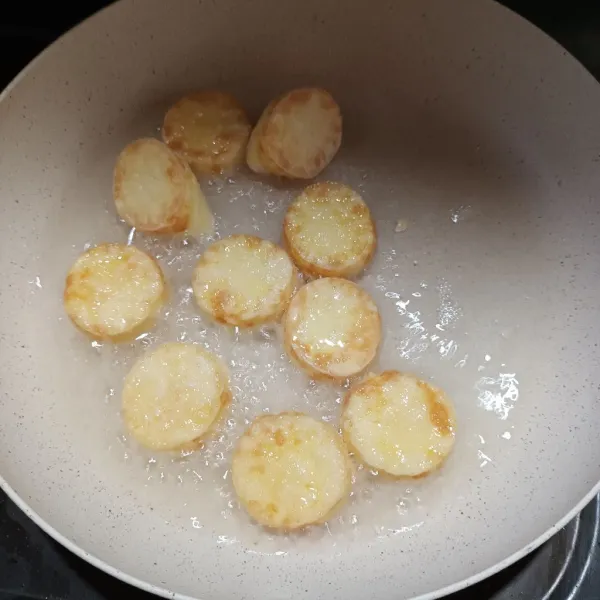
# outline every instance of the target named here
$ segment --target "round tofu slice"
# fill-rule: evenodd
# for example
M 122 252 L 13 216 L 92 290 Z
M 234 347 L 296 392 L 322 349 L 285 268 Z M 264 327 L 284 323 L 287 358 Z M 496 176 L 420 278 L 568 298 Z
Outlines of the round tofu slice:
M 330 163 L 340 147 L 342 136 L 342 119 L 339 106 L 327 91 L 316 88 L 304 88 L 291 91 L 275 102 L 266 118 L 261 138 L 261 147 L 267 160 L 271 163 L 287 178 L 309 179 L 315 177 Z
M 203 254 L 194 271 L 192 285 L 195 297 L 199 307 L 219 323 L 247 328 L 279 319 L 287 307 L 297 285 L 297 272 L 289 256 L 283 249 L 269 241 L 251 235 L 235 235 L 212 244 Z
M 194 344 L 167 343 L 147 353 L 137 361 L 125 379 L 122 397 L 122 413 L 126 428 L 141 446 L 154 450 L 168 451 L 175 450 L 192 450 L 201 446 L 201 440 L 211 428 L 230 399 L 229 382 L 226 368 L 216 356 Z
M 218 91 L 204 91 L 185 96 L 166 112 L 162 130 L 163 139 L 167 145 L 189 164 L 197 173 L 221 173 L 242 161 L 251 129 L 247 116 L 234 97 L 227 93 Z
M 368 465 L 396 477 L 417 477 L 426 475 L 440 466 L 453 448 L 455 437 L 455 414 L 452 405 L 441 390 L 413 376 L 395 371 L 387 371 L 377 375 L 371 375 L 350 391 L 346 397 L 342 417 L 342 426 L 345 438 L 352 450 Z
M 284 341 L 286 349 L 291 358 L 313 377 L 335 380 L 342 380 L 362 372 L 374 358 L 381 339 L 381 323 L 378 309 L 369 294 L 353 282 L 337 278 L 324 278 L 315 280 L 302 287 L 293 298 L 284 319 Z
M 168 146 L 155 139 L 148 138 L 135 141 L 127 146 L 120 154 L 114 171 L 113 192 L 116 209 L 120 217 L 137 230 L 149 233 L 180 233 L 188 230 L 193 233 L 209 233 L 213 226 L 213 219 L 204 196 L 194 175 L 188 164 L 174 153 Z
M 325 277 L 352 277 L 361 272 L 373 257 L 376 246 L 376 233 L 369 209 L 359 194 L 344 184 L 330 182 L 314 184 L 306 188 L 300 196 L 290 205 L 284 221 L 283 234 L 286 247 L 299 269 L 306 275 Z
M 235 490 L 240 501 L 252 518 L 264 526 L 281 530 L 294 530 L 308 525 L 322 523 L 331 517 L 336 508 L 349 496 L 351 484 L 351 468 L 345 444 L 340 436 L 332 426 L 300 413 L 283 413 L 276 415 L 268 415 L 257 418 L 241 438 L 234 454 L 232 465 L 232 479 Z
M 82 330 L 99 339 L 114 339 L 131 334 L 155 314 L 162 304 L 165 293 L 165 283 L 162 271 L 154 259 L 142 251 L 134 247 L 115 243 L 99 245 L 84 252 L 76 261 L 67 275 L 64 293 L 64 304 L 66 312 L 75 325 Z

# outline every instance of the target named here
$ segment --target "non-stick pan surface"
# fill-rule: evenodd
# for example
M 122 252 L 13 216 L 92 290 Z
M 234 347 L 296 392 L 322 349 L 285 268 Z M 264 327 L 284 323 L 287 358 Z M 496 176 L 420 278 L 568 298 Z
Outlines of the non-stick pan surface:
M 600 472 L 599 352 L 600 246 L 600 89 L 591 76 L 556 44 L 510 12 L 487 0 L 354 0 L 256 1 L 124 0 L 89 19 L 51 47 L 15 80 L 0 101 L 0 471 L 3 487 L 34 520 L 71 549 L 118 577 L 167 597 L 203 599 L 434 598 L 475 581 L 525 554 L 557 530 L 597 491 Z M 71 326 L 62 309 L 63 280 L 70 264 L 89 243 L 126 240 L 130 232 L 116 217 L 111 195 L 112 170 L 119 150 L 136 137 L 156 135 L 167 106 L 188 90 L 218 88 L 232 91 L 255 119 L 272 96 L 299 85 L 320 85 L 332 91 L 344 113 L 343 149 L 319 179 L 340 180 L 359 190 L 372 210 L 380 237 L 377 256 L 359 283 L 373 294 L 381 312 L 386 336 L 376 367 L 412 371 L 444 388 L 457 406 L 457 447 L 441 472 L 414 482 L 390 482 L 360 471 L 352 500 L 328 526 L 295 536 L 272 535 L 253 525 L 235 503 L 229 473 L 230 450 L 247 420 L 267 410 L 296 409 L 336 421 L 340 389 L 309 384 L 284 358 L 272 331 L 257 337 L 223 333 L 200 316 L 189 297 L 190 268 L 210 239 L 186 242 L 133 235 L 133 242 L 153 254 L 164 268 L 172 287 L 169 311 L 144 338 L 118 347 L 90 342 Z M 201 343 L 222 355 L 231 370 L 236 400 L 221 436 L 201 451 L 176 460 L 141 452 L 123 433 L 119 412 L 120 386 L 128 365 L 146 348 L 174 338 Z M 242 172 L 200 181 L 217 219 L 217 237 L 243 231 L 279 241 L 284 210 L 302 186 L 258 177 Z

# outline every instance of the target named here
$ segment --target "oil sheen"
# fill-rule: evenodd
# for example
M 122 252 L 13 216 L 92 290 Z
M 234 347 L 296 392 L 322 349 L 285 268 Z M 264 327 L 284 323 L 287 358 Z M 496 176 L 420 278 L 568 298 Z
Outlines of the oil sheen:
M 343 166 L 330 165 L 326 179 L 342 181 L 359 191 L 372 212 L 378 234 L 378 249 L 374 260 L 356 281 L 370 293 L 379 308 L 383 325 L 383 339 L 378 356 L 368 371 L 391 369 L 411 372 L 444 389 L 457 408 L 456 446 L 443 469 L 423 479 L 391 481 L 355 462 L 352 492 L 348 501 L 326 525 L 291 535 L 273 534 L 252 523 L 236 501 L 230 477 L 231 454 L 240 436 L 255 416 L 294 409 L 338 426 L 343 398 L 351 382 L 336 384 L 312 381 L 291 362 L 284 352 L 280 327 L 275 324 L 248 331 L 217 325 L 197 309 L 191 286 L 192 271 L 204 249 L 216 240 L 238 233 L 254 235 L 280 243 L 285 210 L 302 189 L 302 185 L 258 178 L 245 170 L 231 177 L 200 180 L 214 215 L 214 230 L 209 236 L 157 237 L 142 235 L 122 225 L 120 242 L 133 244 L 158 259 L 169 285 L 169 298 L 156 320 L 130 342 L 117 345 L 86 340 L 77 331 L 72 334 L 73 352 L 84 353 L 86 363 L 103 372 L 105 386 L 99 399 L 105 403 L 106 448 L 111 461 L 128 467 L 132 489 L 155 501 L 156 507 L 172 506 L 172 513 L 184 514 L 186 526 L 223 544 L 239 544 L 249 552 L 283 553 L 312 544 L 317 538 L 324 547 L 341 545 L 351 540 L 369 541 L 413 530 L 457 497 L 469 492 L 462 474 L 474 468 L 487 469 L 516 434 L 514 420 L 520 394 L 519 379 L 506 357 L 510 355 L 510 324 L 491 322 L 477 339 L 467 325 L 474 318 L 459 286 L 446 271 L 425 279 L 424 274 L 428 259 L 427 236 L 433 225 L 414 222 L 409 198 L 386 192 L 387 202 L 376 199 L 387 183 L 347 160 Z M 120 416 L 120 398 L 123 379 L 134 360 L 147 350 L 168 341 L 197 343 L 221 357 L 229 369 L 232 401 L 218 427 L 201 449 L 190 453 L 154 453 L 142 450 L 125 435 Z M 435 230 L 442 232 L 467 225 L 474 215 L 465 213 L 460 221 L 447 212 L 436 215 Z M 476 431 L 469 430 L 470 413 L 483 410 L 488 420 Z M 409 225 L 397 230 L 399 220 Z M 171 510 L 161 516 L 168 522 Z

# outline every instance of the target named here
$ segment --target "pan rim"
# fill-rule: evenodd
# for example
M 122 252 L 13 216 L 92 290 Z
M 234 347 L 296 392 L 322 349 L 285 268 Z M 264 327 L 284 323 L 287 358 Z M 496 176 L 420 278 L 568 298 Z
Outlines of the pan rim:
M 170 591 L 165 588 L 151 584 L 129 574 L 88 552 L 65 536 L 48 523 L 22 499 L 0 473 L 0 487 L 19 509 L 39 527 L 54 540 L 78 557 L 107 574 L 123 582 L 142 590 L 164 598 L 170 598 L 174 600 L 201 600 L 201 597 L 194 597 Z M 468 588 L 496 574 L 520 560 L 538 548 L 564 527 L 584 509 L 600 491 L 600 480 L 577 504 L 572 510 L 535 540 L 509 555 L 502 560 L 471 576 L 437 590 L 414 597 L 411 600 L 435 600 Z
M 176 600 L 202 600 L 200 596 L 193 597 L 166 589 L 135 577 L 90 553 L 57 530 L 33 509 L 12 487 L 0 472 L 0 488 L 17 507 L 43 531 L 55 541 L 79 558 L 105 573 L 127 584 L 160 597 Z M 547 529 L 534 540 L 500 560 L 474 574 L 447 586 L 412 598 L 411 600 L 435 600 L 463 590 L 496 574 L 517 562 L 541 546 L 557 533 L 581 512 L 600 492 L 600 479 L 581 499 L 577 504 L 552 526 Z M 7 85 L 0 93 L 0 103 L 4 102 L 21 81 L 33 70 L 42 59 L 55 50 L 65 38 L 101 14 L 118 10 L 121 0 L 117 1 L 94 12 L 63 33 L 31 60 Z M 536 25 L 510 8 L 505 6 L 494 0 L 489 0 L 489 4 L 493 4 L 523 21 L 553 44 L 559 48 L 589 77 L 598 85 L 598 81 L 580 61 L 557 41 Z

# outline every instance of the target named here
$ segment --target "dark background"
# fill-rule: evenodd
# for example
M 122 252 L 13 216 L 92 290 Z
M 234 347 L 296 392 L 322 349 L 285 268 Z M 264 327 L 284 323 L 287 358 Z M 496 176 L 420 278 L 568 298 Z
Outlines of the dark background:
M 126 594 L 127 600 L 147 600 L 151 597 L 112 579 L 65 551 L 43 533 L 31 522 L 0 492 L 0 600 L 22 600 L 26 598 L 52 600 L 112 600 L 118 594 Z M 5 86 L 29 60 L 65 31 L 97 10 L 110 3 L 105 0 L 85 0 L 67 7 L 64 3 L 54 2 L 40 5 L 24 2 L 7 6 L 4 2 L 0 19 L 0 88 Z M 556 0 L 553 4 L 532 0 L 505 0 L 501 3 L 527 18 L 554 38 L 579 59 L 596 77 L 600 80 L 600 0 Z M 522 567 L 522 563 L 471 590 L 452 597 L 452 600 L 487 600 L 497 589 Z M 594 597 L 600 599 L 600 588 Z

